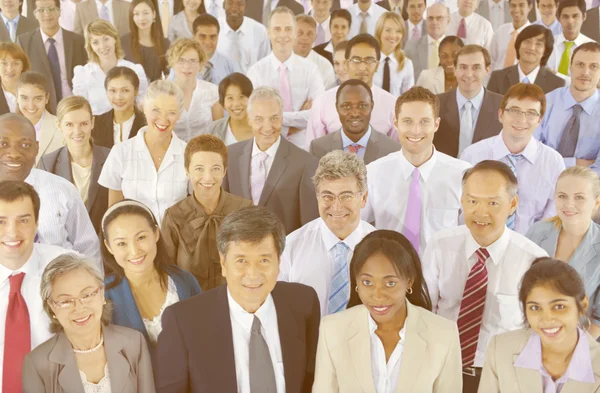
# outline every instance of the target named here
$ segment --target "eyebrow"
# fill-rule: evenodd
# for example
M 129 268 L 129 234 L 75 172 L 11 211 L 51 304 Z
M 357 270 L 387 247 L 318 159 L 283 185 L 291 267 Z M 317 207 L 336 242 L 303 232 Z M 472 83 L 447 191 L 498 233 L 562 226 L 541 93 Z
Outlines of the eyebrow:
M 147 232 L 147 230 L 142 230 L 140 231 L 133 236 L 135 237 L 142 233 Z M 118 237 L 116 238 L 112 239 L 115 240 L 126 239 L 123 237 Z
M 32 217 L 32 215 L 28 213 L 27 214 L 19 215 L 18 218 L 23 218 Z M 8 216 L 0 216 L 0 219 L 4 219 L 9 217 Z
M 88 286 L 84 288 L 80 291 L 80 295 L 81 294 L 85 292 L 90 289 L 94 289 L 94 287 L 92 286 Z M 56 297 L 59 298 L 72 297 L 72 295 L 68 294 L 61 294 Z
M 551 301 L 547 304 L 552 304 L 562 302 L 566 302 L 569 300 L 565 299 L 556 299 Z M 540 303 L 533 301 L 528 301 L 527 304 L 533 304 L 537 305 Z
M 384 279 L 393 278 L 400 278 L 396 275 L 387 275 L 383 277 Z M 373 276 L 367 273 L 361 273 L 361 276 L 371 277 L 372 278 Z
M 491 199 L 489 200 L 496 199 L 501 199 L 501 197 L 500 196 L 488 197 L 480 197 L 472 195 L 467 193 L 466 196 L 473 198 L 486 199 Z
M 273 257 L 274 254 L 272 253 L 264 253 L 266 254 L 261 254 L 258 256 L 263 257 Z M 236 258 L 245 258 L 246 256 L 246 254 L 234 254 L 233 257 Z

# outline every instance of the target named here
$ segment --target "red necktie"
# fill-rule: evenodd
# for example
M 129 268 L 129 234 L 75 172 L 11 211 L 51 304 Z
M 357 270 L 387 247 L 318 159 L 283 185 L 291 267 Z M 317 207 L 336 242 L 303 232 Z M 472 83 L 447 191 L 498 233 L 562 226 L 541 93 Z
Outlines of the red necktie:
M 466 23 L 464 18 L 462 18 L 460 23 L 459 26 L 457 33 L 457 35 L 458 37 L 463 39 L 463 40 L 467 38 Z
M 485 303 L 488 280 L 488 276 L 485 262 L 489 257 L 488 251 L 484 248 L 480 248 L 476 251 L 477 261 L 470 271 L 465 287 L 461 303 L 459 315 L 457 322 L 460 338 L 463 368 L 470 367 L 473 365 L 478 342 L 479 335 L 482 322 Z
M 362 146 L 358 144 L 351 144 L 353 145 L 348 145 L 347 147 L 350 153 L 352 153 L 357 154 L 360 149 Z
M 31 351 L 31 343 L 30 322 L 28 310 L 25 300 L 21 293 L 21 286 L 26 273 L 20 273 L 9 277 L 10 288 L 5 326 L 2 393 L 22 393 L 22 382 L 21 378 L 23 361 L 26 354 Z

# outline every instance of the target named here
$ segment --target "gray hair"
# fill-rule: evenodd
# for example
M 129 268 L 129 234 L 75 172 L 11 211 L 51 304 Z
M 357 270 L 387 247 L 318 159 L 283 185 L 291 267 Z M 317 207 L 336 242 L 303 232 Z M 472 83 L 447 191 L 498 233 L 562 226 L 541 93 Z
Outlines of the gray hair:
M 180 113 L 183 112 L 184 106 L 184 96 L 182 91 L 180 87 L 173 82 L 166 80 L 156 80 L 150 84 L 146 92 L 144 99 L 144 106 L 151 102 L 155 101 L 159 96 L 163 95 L 172 96 L 176 98 L 177 103 Z
M 367 170 L 363 160 L 358 155 L 340 150 L 335 150 L 323 156 L 320 160 L 315 175 L 311 178 L 316 190 L 323 181 L 333 181 L 349 177 L 355 177 L 360 192 L 364 193 L 367 189 Z
M 223 221 L 217 233 L 217 247 L 220 254 L 225 256 L 228 250 L 229 244 L 233 242 L 241 242 L 258 243 L 270 235 L 273 237 L 278 256 L 279 258 L 284 250 L 286 234 L 284 226 L 276 215 L 264 207 L 252 206 L 238 210 L 228 215 Z
M 276 90 L 270 87 L 266 86 L 261 86 L 254 89 L 248 100 L 247 105 L 247 112 L 250 113 L 254 105 L 255 101 L 276 101 L 280 107 L 283 113 L 283 102 L 280 96 Z
M 292 17 L 295 31 L 297 29 L 296 18 L 296 16 L 293 11 L 289 8 L 285 6 L 277 6 L 276 8 L 272 10 L 269 16 L 267 23 L 267 29 L 270 29 L 271 21 L 272 17 L 277 14 L 288 14 Z M 269 0 L 264 0 L 267 1 Z
M 40 287 L 40 292 L 43 303 L 43 308 L 50 320 L 50 333 L 56 333 L 62 331 L 63 327 L 55 318 L 49 303 L 50 298 L 52 294 L 52 285 L 57 278 L 67 273 L 81 269 L 91 275 L 100 287 L 104 285 L 104 278 L 96 262 L 84 256 L 69 253 L 60 255 L 51 261 L 46 267 L 42 275 Z M 112 305 L 108 301 L 103 307 L 103 311 L 101 319 L 103 324 L 107 325 L 110 321 L 112 312 Z

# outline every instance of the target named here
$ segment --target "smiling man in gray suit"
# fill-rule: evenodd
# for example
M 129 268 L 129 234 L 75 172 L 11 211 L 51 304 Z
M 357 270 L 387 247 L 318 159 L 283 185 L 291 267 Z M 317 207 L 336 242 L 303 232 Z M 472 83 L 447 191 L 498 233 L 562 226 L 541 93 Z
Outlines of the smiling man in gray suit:
M 254 138 L 228 146 L 229 160 L 227 174 L 223 182 L 223 189 L 228 192 L 252 200 L 255 205 L 263 206 L 275 213 L 283 223 L 288 234 L 319 216 L 315 190 L 311 180 L 318 165 L 318 159 L 284 139 L 280 136 L 283 120 L 283 102 L 275 90 L 269 87 L 260 87 L 254 90 L 248 101 L 247 108 L 250 126 L 252 127 Z

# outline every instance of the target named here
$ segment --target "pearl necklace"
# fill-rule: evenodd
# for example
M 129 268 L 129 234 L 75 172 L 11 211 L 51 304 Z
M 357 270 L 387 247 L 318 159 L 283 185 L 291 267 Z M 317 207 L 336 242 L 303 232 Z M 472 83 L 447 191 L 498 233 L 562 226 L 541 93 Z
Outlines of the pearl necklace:
M 95 351 L 99 349 L 103 344 L 103 335 L 101 335 L 101 338 L 99 344 L 94 347 L 90 349 L 86 350 L 81 350 L 75 349 L 73 348 L 74 353 L 79 354 L 87 354 Z

